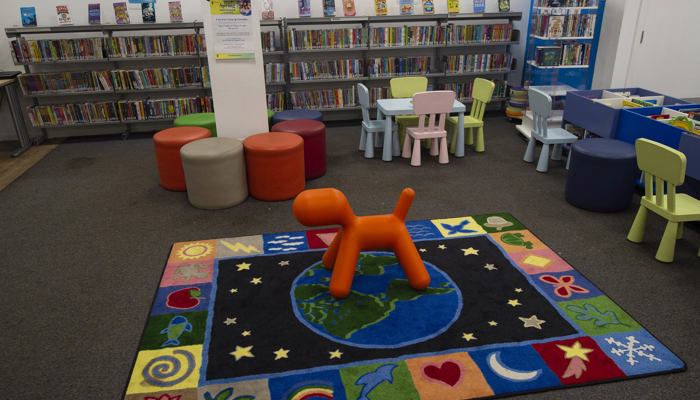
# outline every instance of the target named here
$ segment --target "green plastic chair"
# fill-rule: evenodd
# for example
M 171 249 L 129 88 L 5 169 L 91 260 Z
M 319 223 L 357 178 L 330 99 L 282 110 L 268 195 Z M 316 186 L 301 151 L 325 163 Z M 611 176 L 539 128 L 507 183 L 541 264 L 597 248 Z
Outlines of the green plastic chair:
M 627 236 L 628 240 L 637 243 L 643 242 L 647 217 L 649 210 L 668 220 L 667 224 L 655 257 L 658 261 L 667 262 L 672 262 L 674 258 L 676 240 L 682 237 L 684 222 L 700 220 L 700 201 L 686 194 L 676 192 L 676 187 L 684 183 L 687 159 L 683 153 L 670 147 L 648 139 L 641 138 L 636 140 L 635 145 L 638 166 L 644 173 L 645 194 L 640 201 L 640 207 Z M 700 258 L 700 249 L 697 254 Z
M 390 92 L 391 98 L 412 98 L 415 93 L 423 92 L 427 91 L 428 81 L 426 77 L 417 77 L 404 77 L 392 78 L 390 81 Z M 419 117 L 416 115 L 400 115 L 395 117 L 395 122 L 398 127 L 399 143 L 402 147 L 405 134 L 406 126 L 418 126 Z
M 183 115 L 177 118 L 173 122 L 174 127 L 190 126 L 194 126 L 206 128 L 210 130 L 212 137 L 217 137 L 217 131 L 216 129 L 215 114 L 210 112 L 208 113 L 195 113 Z
M 472 89 L 472 95 L 473 101 L 471 110 L 469 115 L 464 115 L 465 141 L 466 146 L 474 144 L 474 151 L 482 153 L 485 149 L 483 129 L 483 118 L 486 106 L 492 99 L 495 83 L 491 81 L 481 78 L 475 78 Z M 446 130 L 452 133 L 450 148 L 450 152 L 454 153 L 456 149 L 456 132 L 458 124 L 458 117 L 452 116 L 446 120 Z M 477 128 L 476 144 L 474 142 L 473 128 Z

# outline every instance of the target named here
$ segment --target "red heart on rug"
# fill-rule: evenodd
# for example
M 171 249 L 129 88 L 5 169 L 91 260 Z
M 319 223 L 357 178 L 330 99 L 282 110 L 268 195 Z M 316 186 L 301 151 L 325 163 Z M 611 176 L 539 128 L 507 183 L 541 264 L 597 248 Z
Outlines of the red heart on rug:
M 461 381 L 463 376 L 462 373 L 462 369 L 461 365 L 453 361 L 445 361 L 439 366 L 432 364 L 425 364 L 422 368 L 423 374 L 427 379 L 444 383 L 452 387 L 457 386 Z

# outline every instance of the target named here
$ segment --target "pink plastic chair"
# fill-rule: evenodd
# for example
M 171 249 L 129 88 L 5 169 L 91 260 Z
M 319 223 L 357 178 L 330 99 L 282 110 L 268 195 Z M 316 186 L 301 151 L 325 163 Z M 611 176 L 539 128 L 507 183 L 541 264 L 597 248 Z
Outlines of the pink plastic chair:
M 431 139 L 430 154 L 434 156 L 439 155 L 438 159 L 441 164 L 448 163 L 448 156 L 445 123 L 446 115 L 452 111 L 456 95 L 454 91 L 445 90 L 443 91 L 436 91 L 420 92 L 413 95 L 413 110 L 415 114 L 419 116 L 418 127 L 406 127 L 406 139 L 404 140 L 402 157 L 407 158 L 411 157 L 411 166 L 421 166 L 421 152 L 420 139 Z M 411 138 L 413 141 L 413 148 L 411 156 Z

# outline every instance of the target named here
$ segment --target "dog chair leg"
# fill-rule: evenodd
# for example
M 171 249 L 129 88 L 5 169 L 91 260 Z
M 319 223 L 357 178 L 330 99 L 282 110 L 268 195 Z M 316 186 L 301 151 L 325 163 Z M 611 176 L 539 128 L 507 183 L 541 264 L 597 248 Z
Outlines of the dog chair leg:
M 360 251 L 361 250 L 356 237 L 345 235 L 339 247 L 335 264 L 334 264 L 329 285 L 329 292 L 336 298 L 345 298 L 350 292 Z
M 332 269 L 337 259 L 337 255 L 343 232 L 342 227 L 336 234 L 325 252 L 322 257 L 322 262 L 324 266 L 328 269 Z
M 430 283 L 430 277 L 420 256 L 407 230 L 406 232 L 400 234 L 397 240 L 397 246 L 393 249 L 406 275 L 410 285 L 417 290 L 424 290 Z

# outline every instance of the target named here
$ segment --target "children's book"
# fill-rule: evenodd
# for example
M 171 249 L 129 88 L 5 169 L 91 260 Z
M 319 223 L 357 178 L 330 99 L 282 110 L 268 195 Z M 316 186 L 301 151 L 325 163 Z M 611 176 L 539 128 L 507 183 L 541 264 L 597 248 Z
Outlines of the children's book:
M 423 8 L 423 13 L 426 14 L 434 14 L 435 10 L 434 8 L 434 4 L 433 0 L 422 0 Z
M 561 46 L 536 46 L 536 59 L 537 65 L 542 66 L 555 66 L 560 65 L 561 61 Z
M 549 17 L 547 32 L 547 38 L 559 38 L 563 36 L 564 22 L 564 16 L 558 15 L 553 15 Z
M 485 10 L 485 0 L 473 0 L 473 10 L 475 13 L 478 12 L 484 12 Z
M 32 27 L 37 26 L 36 13 L 35 7 L 21 7 L 20 10 L 21 16 L 22 26 L 27 27 Z
M 448 13 L 460 13 L 459 0 L 448 0 Z
M 56 6 L 57 14 L 57 21 L 59 25 L 63 25 L 72 24 L 72 21 L 69 9 L 67 5 L 58 5 Z
M 302 17 L 309 17 L 311 14 L 310 4 L 310 0 L 298 0 L 299 16 Z
M 335 15 L 335 0 L 323 0 L 323 8 L 324 16 L 327 17 L 334 17 Z
M 89 24 L 100 24 L 101 22 L 100 3 L 90 3 L 92 4 L 88 4 L 88 20 Z
M 386 0 L 375 0 L 375 12 L 377 16 L 382 15 L 387 15 L 388 10 Z
M 168 3 L 170 22 L 182 22 L 183 20 L 183 16 L 182 12 L 181 3 L 180 1 L 171 1 Z
M 261 18 L 264 19 L 274 19 L 273 2 L 272 0 L 263 0 Z
M 155 3 L 151 2 L 147 2 L 149 3 L 142 3 L 142 21 L 145 23 L 152 23 L 156 22 L 155 5 Z
M 413 4 L 413 0 L 399 0 L 400 12 L 401 15 L 409 15 L 414 13 Z
M 129 16 L 127 8 L 127 2 L 116 2 L 113 3 L 115 15 L 115 19 L 117 24 L 129 24 L 130 22 Z
M 510 10 L 510 0 L 499 0 L 498 3 L 499 11 L 502 12 L 509 12 Z
M 355 4 L 354 0 L 343 0 L 343 5 L 344 15 L 347 16 L 355 16 L 356 14 Z

